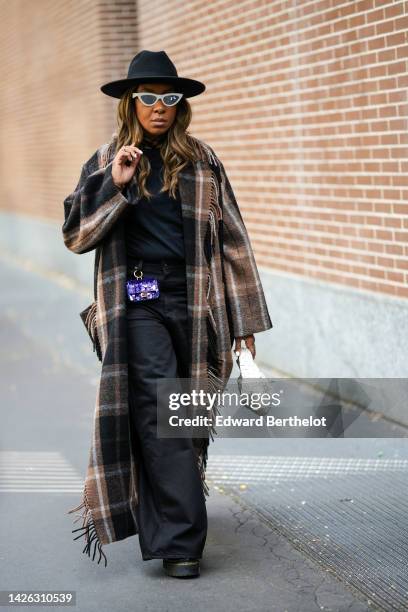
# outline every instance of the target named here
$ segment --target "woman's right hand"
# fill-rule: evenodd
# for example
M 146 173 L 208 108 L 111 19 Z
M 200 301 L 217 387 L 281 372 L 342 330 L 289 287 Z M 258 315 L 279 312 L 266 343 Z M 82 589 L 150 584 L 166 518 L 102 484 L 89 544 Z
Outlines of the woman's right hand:
M 113 160 L 112 167 L 112 178 L 116 186 L 121 189 L 132 179 L 141 156 L 144 153 L 132 143 L 131 145 L 126 145 L 120 148 Z M 125 164 L 130 161 L 129 165 Z

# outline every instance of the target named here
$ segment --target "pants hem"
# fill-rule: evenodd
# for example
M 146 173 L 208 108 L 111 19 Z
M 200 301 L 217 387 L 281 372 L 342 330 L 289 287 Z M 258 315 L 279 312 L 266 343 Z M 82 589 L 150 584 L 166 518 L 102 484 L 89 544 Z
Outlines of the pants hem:
M 188 557 L 191 558 L 198 559 L 202 559 L 202 554 L 198 555 L 200 556 L 195 555 L 188 553 L 190 554 L 180 555 L 168 555 L 164 556 L 163 554 L 159 555 L 148 555 L 150 556 L 142 555 L 143 562 L 144 561 L 156 559 L 184 559 Z

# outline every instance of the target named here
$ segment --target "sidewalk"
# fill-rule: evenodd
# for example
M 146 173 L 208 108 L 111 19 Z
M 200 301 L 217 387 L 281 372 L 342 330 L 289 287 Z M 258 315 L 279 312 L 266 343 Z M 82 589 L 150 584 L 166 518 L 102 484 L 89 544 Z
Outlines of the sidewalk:
M 72 516 L 65 512 L 79 501 L 87 462 L 99 365 L 77 313 L 90 302 L 91 296 L 42 270 L 28 272 L 17 262 L 0 260 L 1 299 L 1 384 L 6 426 L 3 430 L 1 459 L 2 524 L 11 526 L 3 537 L 1 590 L 76 590 L 76 610 L 86 612 L 97 610 L 205 611 L 312 612 L 319 610 L 334 611 L 399 610 L 406 585 L 406 551 L 401 546 L 408 541 L 402 505 L 386 504 L 394 482 L 399 485 L 394 494 L 405 494 L 407 482 L 405 461 L 408 457 L 405 440 L 350 441 L 278 440 L 218 440 L 210 446 L 208 476 L 211 486 L 208 502 L 209 532 L 199 580 L 181 581 L 164 576 L 160 560 L 142 562 L 137 536 L 107 546 L 108 568 L 91 562 L 82 552 L 82 545 L 72 540 Z M 333 515 L 336 497 L 349 497 L 348 490 L 356 497 L 364 482 L 369 485 L 364 492 L 365 513 L 354 521 L 353 541 L 340 539 L 357 508 L 349 505 L 325 540 L 321 531 Z M 324 474 L 330 478 L 310 478 L 307 473 L 308 459 L 320 455 L 324 467 L 328 451 L 337 456 L 337 471 Z M 351 553 L 365 571 L 366 554 L 379 553 L 369 561 L 384 571 L 359 576 L 355 566 L 347 580 L 347 553 Z M 345 473 L 342 461 L 346 445 L 348 456 L 365 459 L 364 470 Z M 383 448 L 390 461 L 367 475 L 372 454 Z M 299 455 L 305 460 L 286 479 L 288 462 L 294 466 Z M 260 466 L 269 460 L 272 464 L 259 480 Z M 381 582 L 381 598 L 369 592 Z M 392 600 L 384 600 L 392 587 L 397 596 Z M 307 502 L 307 514 L 299 515 L 303 500 Z M 386 584 L 388 577 L 396 576 L 393 587 Z M 392 544 L 385 554 L 379 547 Z M 342 514 L 344 502 L 336 507 Z

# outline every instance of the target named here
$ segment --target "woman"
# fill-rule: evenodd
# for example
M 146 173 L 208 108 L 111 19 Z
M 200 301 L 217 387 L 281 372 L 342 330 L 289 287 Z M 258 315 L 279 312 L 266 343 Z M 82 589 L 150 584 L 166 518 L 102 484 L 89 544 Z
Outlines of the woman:
M 158 378 L 189 379 L 193 388 L 215 393 L 224 389 L 232 370 L 232 345 L 239 352 L 242 338 L 255 358 L 254 334 L 272 326 L 249 238 L 223 164 L 210 146 L 186 132 L 191 120 L 191 108 L 187 99 L 203 92 L 206 85 L 193 79 L 178 77 L 175 66 L 164 51 L 155 52 L 143 50 L 130 63 L 127 78 L 105 84 L 101 89 L 105 94 L 120 99 L 118 106 L 119 131 L 108 144 L 102 145 L 83 166 L 77 187 L 64 201 L 65 220 L 62 229 L 65 246 L 79 255 L 95 249 L 95 302 L 81 313 L 102 365 L 95 410 L 93 437 L 82 502 L 69 513 L 82 509 L 83 524 L 75 538 L 86 537 L 84 552 L 106 558 L 101 546 L 138 533 L 143 560 L 162 558 L 165 574 L 176 577 L 198 576 L 207 532 L 206 495 L 210 494 L 205 479 L 208 445 L 215 428 L 211 425 L 203 438 L 158 438 L 156 393 Z M 160 294 L 145 292 L 141 301 L 132 301 L 131 282 L 144 276 L 155 279 Z

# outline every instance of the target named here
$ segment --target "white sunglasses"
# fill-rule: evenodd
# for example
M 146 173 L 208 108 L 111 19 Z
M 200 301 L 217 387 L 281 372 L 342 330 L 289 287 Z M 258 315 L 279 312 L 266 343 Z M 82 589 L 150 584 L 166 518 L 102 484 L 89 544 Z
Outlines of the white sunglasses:
M 153 106 L 159 99 L 163 102 L 165 106 L 171 107 L 177 104 L 184 95 L 181 93 L 170 93 L 160 94 L 141 92 L 132 93 L 132 98 L 139 98 L 142 103 L 146 106 Z

